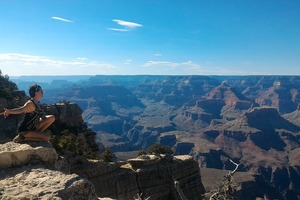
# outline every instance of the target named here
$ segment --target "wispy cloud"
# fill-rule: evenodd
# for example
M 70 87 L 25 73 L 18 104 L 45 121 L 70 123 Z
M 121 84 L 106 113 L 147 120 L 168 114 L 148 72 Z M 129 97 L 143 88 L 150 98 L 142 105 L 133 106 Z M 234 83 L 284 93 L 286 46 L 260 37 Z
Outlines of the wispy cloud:
M 111 20 L 122 26 L 126 28 L 133 28 L 142 27 L 142 25 L 134 22 L 124 21 L 125 20 L 113 19 L 115 20 Z
M 89 60 L 87 58 L 83 57 L 77 57 L 76 60 L 79 60 L 84 61 Z
M 73 21 L 63 18 L 54 16 L 50 18 L 52 18 L 52 19 L 65 22 L 72 23 L 73 23 Z
M 147 61 L 146 63 L 142 65 L 145 68 L 151 68 L 151 70 L 159 69 L 160 73 L 171 74 L 201 74 L 203 73 L 203 69 L 202 66 L 191 61 L 181 62 L 160 61 Z
M 114 31 L 125 32 L 130 31 L 128 29 L 124 29 L 114 28 L 106 28 L 109 30 Z
M 201 66 L 192 62 L 192 61 L 183 62 L 179 63 L 177 62 L 161 61 L 150 61 L 146 62 L 143 66 L 145 67 L 156 66 L 160 66 L 177 67 L 186 67 L 201 68 Z
M 154 56 L 158 57 L 163 56 L 159 53 L 155 53 Z
M 114 65 L 106 63 L 100 63 L 96 61 L 91 61 L 86 58 L 82 57 L 77 58 L 73 60 L 60 60 L 48 58 L 47 57 L 30 55 L 24 54 L 8 53 L 6 54 L 0 54 L 0 63 L 1 69 L 5 74 L 20 75 L 46 75 L 44 74 L 53 75 L 78 75 L 101 74 L 112 74 L 116 67 Z
M 221 75 L 254 75 L 256 74 L 267 75 L 266 72 L 260 71 L 262 72 L 254 73 L 250 71 L 239 70 L 231 68 L 220 67 L 216 67 L 210 71 L 214 71 L 214 73 L 210 73 L 210 74 Z
M 139 27 L 142 27 L 143 25 L 133 22 L 126 21 L 118 19 L 113 19 L 114 20 L 111 20 L 124 28 L 106 28 L 109 30 L 113 31 L 117 31 L 124 32 L 133 30 Z

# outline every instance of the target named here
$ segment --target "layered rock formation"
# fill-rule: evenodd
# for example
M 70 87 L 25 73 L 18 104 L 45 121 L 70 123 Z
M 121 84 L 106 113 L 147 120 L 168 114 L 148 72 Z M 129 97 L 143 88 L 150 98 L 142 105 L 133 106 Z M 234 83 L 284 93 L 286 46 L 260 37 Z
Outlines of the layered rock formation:
M 164 156 L 160 157 L 151 155 L 118 163 L 107 163 L 100 160 L 88 160 L 82 157 L 70 157 L 65 160 L 59 160 L 54 148 L 48 143 L 33 142 L 26 144 L 18 144 L 10 142 L 5 144 L 0 144 L 0 199 L 98 199 L 107 198 L 127 200 L 137 197 L 155 199 L 181 199 L 182 195 L 187 199 L 202 199 L 205 192 L 201 179 L 197 162 L 189 156 Z M 64 172 L 71 172 L 74 174 L 67 174 Z
M 300 76 L 214 76 L 208 77 L 202 76 L 98 76 L 80 85 L 61 90 L 57 88 L 51 94 L 51 99 L 58 100 L 75 101 L 83 110 L 84 119 L 89 126 L 97 131 L 96 139 L 112 149 L 125 154 L 129 151 L 146 149 L 151 145 L 158 142 L 169 145 L 178 154 L 190 154 L 197 160 L 202 167 L 212 167 L 222 170 L 231 170 L 234 166 L 229 162 L 229 158 L 241 164 L 239 170 L 254 173 L 256 178 L 252 179 L 258 184 L 254 188 L 261 188 L 259 196 L 263 197 L 263 189 L 270 194 L 280 194 L 272 198 L 287 199 L 293 199 L 300 193 L 297 187 L 299 179 L 298 173 L 299 143 L 299 132 L 297 126 L 299 126 L 299 110 L 295 110 L 300 103 Z M 272 106 L 272 108 L 265 108 L 265 106 Z M 135 151 L 130 155 L 136 155 Z M 284 181 L 279 181 L 280 177 Z
M 199 135 L 211 144 L 205 144 L 206 149 L 202 147 L 201 151 L 197 151 L 194 147 L 195 154 L 201 166 L 222 169 L 231 169 L 232 167 L 228 159 L 232 159 L 241 164 L 240 171 L 250 171 L 255 174 L 261 175 L 263 180 L 270 183 L 274 188 L 272 189 L 278 191 L 276 196 L 274 192 L 268 194 L 269 189 L 265 188 L 265 192 L 272 198 L 287 199 L 297 199 L 299 187 L 297 183 L 300 177 L 299 170 L 300 163 L 298 158 L 300 149 L 299 136 L 300 127 L 296 126 L 280 116 L 277 110 L 273 108 L 263 108 L 257 108 L 245 113 L 241 118 L 222 124 L 216 124 Z M 201 145 L 197 141 L 196 146 Z
M 182 193 L 186 199 L 201 199 L 205 192 L 200 175 L 200 170 L 196 161 L 191 156 L 164 156 L 160 157 L 152 155 L 148 155 L 140 158 L 131 159 L 126 162 L 117 163 L 115 164 L 101 162 L 103 161 L 85 162 L 81 161 L 75 170 L 79 174 L 86 176 L 95 186 L 97 194 L 101 197 L 105 196 L 115 199 L 131 199 L 135 196 L 139 195 L 143 198 L 157 199 L 160 200 L 169 199 L 180 200 Z
M 45 163 L 52 164 L 58 159 L 58 156 L 55 150 L 50 143 L 45 142 L 35 143 L 22 144 L 22 145 L 14 143 L 15 142 L 9 142 L 0 146 L 0 158 L 1 162 L 0 164 L 0 168 L 5 168 L 21 166 L 28 164 L 30 162 L 34 162 L 35 160 L 39 160 Z
M 75 174 L 66 174 L 57 170 L 54 167 L 57 162 L 58 156 L 54 148 L 48 143 L 42 143 L 34 142 L 26 144 L 18 144 L 11 142 L 0 145 L 0 198 L 3 199 L 91 199 L 98 199 L 95 193 L 95 189 L 91 182 L 86 179 L 82 178 Z

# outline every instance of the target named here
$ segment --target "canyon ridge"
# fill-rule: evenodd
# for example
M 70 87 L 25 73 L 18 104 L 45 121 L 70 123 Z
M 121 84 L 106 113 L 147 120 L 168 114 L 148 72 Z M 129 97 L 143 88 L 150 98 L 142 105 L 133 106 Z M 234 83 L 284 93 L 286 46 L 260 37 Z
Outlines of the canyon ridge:
M 300 77 L 296 76 L 92 76 L 81 78 L 77 76 L 78 80 L 53 78 L 47 82 L 31 80 L 25 80 L 30 77 L 14 79 L 19 89 L 24 90 L 33 82 L 38 82 L 44 89 L 45 93 L 43 101 L 49 105 L 59 102 L 65 103 L 74 102 L 82 111 L 82 118 L 87 128 L 92 130 L 95 134 L 95 143 L 108 147 L 115 153 L 121 162 L 135 157 L 138 151 L 146 149 L 156 143 L 168 146 L 173 149 L 175 155 L 190 155 L 196 160 L 200 168 L 202 181 L 207 190 L 214 189 L 215 180 L 220 180 L 225 173 L 235 168 L 231 161 L 240 164 L 235 178 L 240 187 L 239 194 L 244 199 L 252 199 L 256 197 L 267 197 L 271 199 L 298 199 L 300 195 L 300 183 L 299 164 L 300 152 L 299 148 L 300 114 Z

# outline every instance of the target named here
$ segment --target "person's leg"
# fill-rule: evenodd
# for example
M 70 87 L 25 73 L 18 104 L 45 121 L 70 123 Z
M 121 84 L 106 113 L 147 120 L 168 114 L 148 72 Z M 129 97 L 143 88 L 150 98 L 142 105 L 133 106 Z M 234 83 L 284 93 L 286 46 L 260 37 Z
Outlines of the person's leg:
M 37 131 L 42 132 L 43 132 L 55 121 L 55 117 L 52 115 L 48 115 L 43 119 L 36 125 L 37 129 Z
M 24 141 L 46 141 L 46 142 L 50 141 L 51 138 L 49 134 L 44 132 L 33 131 L 29 131 L 25 134 L 27 135 L 23 135 L 24 137 Z

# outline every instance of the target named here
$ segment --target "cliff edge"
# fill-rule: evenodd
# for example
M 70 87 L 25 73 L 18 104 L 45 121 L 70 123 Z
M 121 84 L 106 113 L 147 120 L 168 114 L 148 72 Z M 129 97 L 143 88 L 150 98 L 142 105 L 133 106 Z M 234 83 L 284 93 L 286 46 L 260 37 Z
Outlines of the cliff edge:
M 66 174 L 56 169 L 54 166 L 57 162 L 58 156 L 54 148 L 49 143 L 41 142 L 36 142 L 24 144 L 19 144 L 11 142 L 0 145 L 0 199 L 90 199 L 88 200 L 98 199 L 95 193 L 95 189 L 91 182 L 86 179 L 82 178 L 75 174 Z
M 55 150 L 50 143 L 42 142 L 35 142 L 23 144 L 9 142 L 4 144 L 0 144 L 0 199 L 90 199 L 122 199 L 122 200 L 138 198 L 147 199 L 172 199 L 179 200 L 183 198 L 199 200 L 202 199 L 205 192 L 201 179 L 198 163 L 190 156 L 153 155 L 145 155 L 141 157 L 129 160 L 126 162 L 110 163 L 99 160 L 91 160 L 81 157 L 73 157 L 59 158 Z

